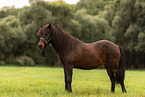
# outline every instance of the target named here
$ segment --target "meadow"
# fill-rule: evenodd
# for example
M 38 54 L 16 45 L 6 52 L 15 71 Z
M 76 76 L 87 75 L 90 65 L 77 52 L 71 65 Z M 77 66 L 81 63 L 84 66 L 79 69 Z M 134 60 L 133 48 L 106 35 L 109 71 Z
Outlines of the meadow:
M 115 93 L 111 93 L 110 84 L 111 84 L 108 76 L 105 69 L 84 70 L 74 69 L 73 76 L 72 87 L 73 91 L 72 93 L 68 93 L 64 88 L 64 77 L 63 68 L 49 67 L 25 67 L 5 66 L 0 66 L 0 97 L 117 97 L 145 97 L 145 71 L 135 70 L 127 70 L 126 73 L 125 84 L 127 91 L 127 93 L 122 93 L 120 85 L 116 85 L 116 89 Z

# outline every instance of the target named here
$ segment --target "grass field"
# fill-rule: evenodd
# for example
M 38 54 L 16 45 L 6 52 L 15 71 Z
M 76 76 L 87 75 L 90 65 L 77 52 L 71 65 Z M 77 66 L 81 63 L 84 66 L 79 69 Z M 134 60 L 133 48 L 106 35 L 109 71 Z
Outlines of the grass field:
M 40 67 L 24 67 L 4 66 L 0 66 L 0 97 L 117 97 L 115 96 L 122 97 L 145 97 L 145 71 L 140 71 L 136 70 L 132 71 L 126 71 L 126 76 L 125 83 L 127 91 L 127 93 L 122 93 L 120 85 L 118 85 L 117 84 L 115 93 L 111 93 L 110 90 L 110 81 L 105 69 L 99 69 L 93 70 L 87 71 L 89 70 L 84 70 L 74 69 L 72 86 L 73 92 L 69 93 L 64 90 L 64 80 L 63 69 L 61 68 Z

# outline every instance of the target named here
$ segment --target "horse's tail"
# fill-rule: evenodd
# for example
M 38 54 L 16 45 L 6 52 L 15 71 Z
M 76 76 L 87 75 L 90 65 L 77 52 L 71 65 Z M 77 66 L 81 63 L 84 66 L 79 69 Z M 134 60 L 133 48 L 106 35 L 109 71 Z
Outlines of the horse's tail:
M 125 55 L 122 47 L 120 46 L 119 45 L 120 52 L 120 56 L 119 67 L 118 71 L 116 75 L 116 79 L 117 83 L 119 83 L 124 82 L 125 74 L 126 64 L 125 59 Z

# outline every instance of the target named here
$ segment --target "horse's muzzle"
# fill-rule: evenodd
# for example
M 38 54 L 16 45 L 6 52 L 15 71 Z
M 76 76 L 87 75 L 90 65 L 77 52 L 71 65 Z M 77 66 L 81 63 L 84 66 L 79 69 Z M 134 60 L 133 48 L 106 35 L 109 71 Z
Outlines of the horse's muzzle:
M 42 44 L 41 44 L 37 46 L 39 47 L 37 48 L 42 48 Z
M 43 49 L 45 46 L 42 44 L 38 44 L 38 48 L 41 49 Z

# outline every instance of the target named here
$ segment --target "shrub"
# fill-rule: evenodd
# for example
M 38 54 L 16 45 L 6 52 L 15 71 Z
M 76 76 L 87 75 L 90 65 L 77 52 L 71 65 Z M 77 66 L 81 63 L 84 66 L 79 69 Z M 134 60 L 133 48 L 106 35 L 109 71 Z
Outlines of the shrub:
M 0 65 L 5 65 L 5 61 L 0 61 Z
M 35 65 L 34 61 L 31 57 L 25 56 L 20 56 L 22 57 L 18 57 L 16 60 L 16 64 L 22 66 L 34 66 Z

